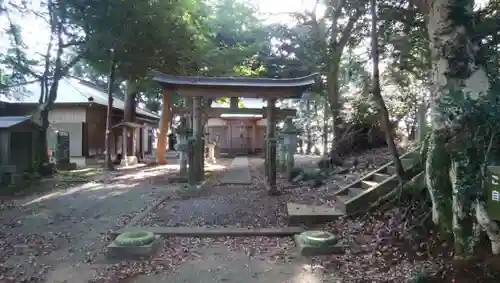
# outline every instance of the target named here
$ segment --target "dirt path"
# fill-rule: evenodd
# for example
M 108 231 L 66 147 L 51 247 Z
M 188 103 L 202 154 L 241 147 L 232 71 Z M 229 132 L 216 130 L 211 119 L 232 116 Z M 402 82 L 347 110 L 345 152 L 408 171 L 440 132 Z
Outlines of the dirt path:
M 295 256 L 288 256 L 285 254 L 298 254 L 294 251 L 287 251 L 277 254 L 274 250 L 270 250 L 257 254 L 253 254 L 252 252 L 235 249 L 231 249 L 227 242 L 215 241 L 201 248 L 198 248 L 197 257 L 181 264 L 173 271 L 165 274 L 147 275 L 138 276 L 122 282 L 123 283 L 211 283 L 231 282 L 258 283 L 320 283 L 325 282 L 334 283 L 341 282 L 331 274 L 325 273 L 323 269 L 313 265 L 311 261 Z M 252 245 L 258 244 L 262 245 L 262 239 L 254 239 L 255 243 Z M 251 241 L 247 240 L 246 244 L 252 247 Z
M 91 282 L 96 275 L 96 269 L 100 266 L 104 247 L 109 242 L 106 235 L 109 231 L 122 226 L 138 213 L 161 196 L 175 190 L 177 186 L 165 186 L 165 174 L 172 170 L 167 167 L 157 167 L 155 168 L 141 168 L 130 171 L 123 175 L 108 176 L 104 181 L 87 183 L 62 190 L 57 190 L 40 197 L 33 197 L 15 201 L 15 207 L 1 212 L 0 217 L 0 282 L 59 282 L 84 283 Z

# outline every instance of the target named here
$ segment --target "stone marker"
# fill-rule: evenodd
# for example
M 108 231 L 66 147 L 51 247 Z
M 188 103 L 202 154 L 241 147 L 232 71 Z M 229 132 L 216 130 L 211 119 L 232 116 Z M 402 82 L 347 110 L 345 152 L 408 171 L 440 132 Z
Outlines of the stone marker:
M 125 232 L 117 236 L 111 244 L 107 246 L 107 257 L 110 259 L 138 259 L 147 258 L 153 255 L 158 251 L 162 244 L 162 240 L 160 236 L 147 231 L 132 231 L 130 232 Z
M 296 244 L 300 250 L 301 255 L 306 256 L 311 256 L 329 254 L 335 254 L 344 253 L 344 247 L 338 243 L 338 239 L 332 234 L 325 231 L 313 230 L 311 231 L 306 231 L 298 235 L 294 236 Z

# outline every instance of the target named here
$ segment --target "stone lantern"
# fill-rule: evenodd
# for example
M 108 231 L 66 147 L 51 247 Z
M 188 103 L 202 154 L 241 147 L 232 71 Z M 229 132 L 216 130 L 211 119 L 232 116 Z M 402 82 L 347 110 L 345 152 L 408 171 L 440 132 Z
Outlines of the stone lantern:
M 293 122 L 292 117 L 287 117 L 285 122 L 285 126 L 282 133 L 283 133 L 284 137 L 283 143 L 285 147 L 286 165 L 286 171 L 288 176 L 290 176 L 292 171 L 294 167 L 294 155 L 296 150 L 297 144 L 297 137 L 300 132 L 300 130 L 295 126 Z
M 187 121 L 186 117 L 181 117 L 179 126 L 177 129 L 177 144 L 175 145 L 175 149 L 180 152 L 179 155 L 180 171 L 180 175 L 184 177 L 187 173 L 188 153 L 188 140 L 192 133 L 192 131 L 188 128 Z
M 283 133 L 280 133 L 277 138 L 278 142 L 277 141 L 278 160 L 278 166 L 283 172 L 286 168 L 286 150 L 287 150 L 284 144 L 285 136 Z
M 210 164 L 215 164 L 216 162 L 215 155 L 215 151 L 216 143 L 213 141 L 211 141 L 207 143 L 208 155 L 207 162 L 212 163 Z

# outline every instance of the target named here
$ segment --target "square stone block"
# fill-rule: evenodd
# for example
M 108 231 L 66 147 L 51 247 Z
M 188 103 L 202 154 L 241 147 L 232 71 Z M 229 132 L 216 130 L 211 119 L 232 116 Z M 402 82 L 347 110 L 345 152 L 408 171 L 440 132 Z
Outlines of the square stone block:
M 128 166 L 137 165 L 139 162 L 137 158 L 137 156 L 126 156 L 122 158 L 120 165 L 124 166 Z
M 161 236 L 155 234 L 155 240 L 151 243 L 146 245 L 138 246 L 121 246 L 117 245 L 114 241 L 109 245 L 107 247 L 107 255 L 108 259 L 139 259 L 148 258 L 155 254 L 161 247 L 163 243 Z
M 296 244 L 300 251 L 301 255 L 306 256 L 326 255 L 329 254 L 343 254 L 345 251 L 343 246 L 339 244 L 331 245 L 333 246 L 322 247 L 312 246 L 305 243 L 304 243 L 299 235 L 295 235 L 294 238 Z
M 188 180 L 187 176 L 179 175 L 173 175 L 175 176 L 168 177 L 168 181 L 172 183 L 186 183 Z

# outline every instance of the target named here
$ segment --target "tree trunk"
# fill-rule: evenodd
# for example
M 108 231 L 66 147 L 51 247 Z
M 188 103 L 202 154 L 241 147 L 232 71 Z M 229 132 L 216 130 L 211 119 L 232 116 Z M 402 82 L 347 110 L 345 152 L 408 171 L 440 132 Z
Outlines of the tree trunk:
M 332 119 L 332 132 L 333 136 L 332 141 L 332 149 L 335 145 L 335 141 L 339 138 L 339 118 L 340 108 L 339 79 L 339 75 L 341 54 L 334 53 L 330 59 L 329 68 L 329 73 L 327 77 L 328 93 L 328 97 Z
M 327 111 L 328 107 L 328 103 L 325 99 L 323 110 L 324 108 L 323 119 L 322 133 L 323 149 L 323 154 L 328 154 L 328 118 Z
M 134 83 L 129 80 L 127 87 L 127 93 L 125 97 L 124 118 L 124 122 L 134 122 L 136 114 L 136 101 L 137 91 Z M 123 136 L 124 154 L 127 154 L 123 157 L 130 156 L 134 156 L 135 154 L 134 142 L 135 132 L 135 128 L 125 127 L 123 129 Z
M 402 187 L 405 180 L 405 172 L 398 154 L 396 146 L 392 137 L 392 127 L 390 122 L 388 110 L 381 94 L 379 67 L 378 33 L 377 30 L 377 11 L 376 0 L 370 0 L 372 21 L 371 30 L 371 52 L 373 63 L 373 95 L 379 106 L 381 114 L 381 121 L 382 125 L 385 129 L 386 142 L 387 142 L 389 150 L 393 159 L 394 164 L 396 168 L 396 172 L 401 186 Z
M 48 116 L 50 112 L 48 108 L 44 107 L 43 109 L 40 109 L 40 135 L 41 139 L 37 143 L 37 149 L 35 154 L 37 162 L 35 170 L 41 172 L 43 164 L 45 164 L 49 162 L 48 150 L 47 131 L 49 127 L 49 123 Z
M 111 56 L 112 56 L 110 70 L 109 74 L 108 89 L 108 100 L 106 120 L 105 147 L 106 154 L 106 158 L 105 165 L 106 169 L 111 170 L 114 168 L 112 159 L 111 155 L 112 141 L 111 137 L 112 117 L 113 93 L 113 89 L 115 73 L 114 51 Z
M 448 215 L 452 215 L 452 228 L 455 245 L 455 258 L 466 259 L 474 255 L 474 245 L 479 240 L 474 228 L 478 222 L 486 232 L 492 243 L 492 252 L 497 255 L 500 251 L 500 239 L 498 226 L 489 218 L 484 205 L 485 188 L 483 182 L 482 166 L 485 159 L 481 149 L 483 142 L 473 135 L 478 126 L 468 125 L 464 109 L 460 105 L 451 107 L 443 104 L 445 98 L 454 99 L 459 96 L 462 100 L 478 101 L 488 94 L 489 82 L 484 67 L 479 64 L 478 47 L 471 39 L 475 36 L 473 19 L 471 18 L 473 1 L 443 0 L 434 0 L 427 6 L 420 6 L 428 15 L 428 27 L 433 63 L 433 86 L 431 94 L 432 131 L 428 146 L 426 163 L 427 185 L 433 201 L 432 216 L 434 223 L 439 223 L 444 227 L 449 226 L 450 219 Z M 445 175 L 452 186 L 451 200 L 448 187 L 439 185 Z M 443 158 L 443 152 L 449 152 L 449 160 Z M 451 202 L 451 212 L 448 210 Z
M 40 134 L 41 138 L 39 143 L 37 145 L 35 155 L 37 163 L 34 169 L 39 172 L 43 174 L 43 165 L 49 163 L 48 149 L 47 134 L 48 129 L 50 125 L 49 119 L 49 113 L 52 106 L 57 96 L 58 87 L 61 76 L 55 74 L 52 82 L 49 87 L 47 78 L 43 78 L 41 84 L 41 93 L 39 101 L 40 102 L 39 109 Z
M 307 130 L 307 141 L 306 150 L 306 154 L 310 155 L 312 152 L 313 142 L 314 144 L 312 133 L 312 125 L 308 125 Z M 314 114 L 316 114 L 318 110 L 318 107 L 316 102 L 314 102 L 314 107 L 313 105 L 314 110 Z M 309 114 L 310 108 L 310 103 L 308 107 L 307 108 Z M 312 119 L 310 119 L 310 122 L 312 122 Z

